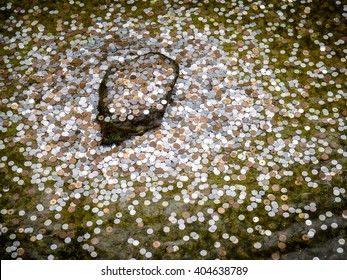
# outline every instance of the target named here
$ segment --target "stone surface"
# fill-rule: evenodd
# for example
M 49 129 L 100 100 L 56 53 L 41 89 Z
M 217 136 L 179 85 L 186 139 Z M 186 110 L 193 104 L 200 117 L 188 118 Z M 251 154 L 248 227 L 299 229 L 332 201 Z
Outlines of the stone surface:
M 107 145 L 115 143 L 118 144 L 124 140 L 136 135 L 141 135 L 147 131 L 159 126 L 167 106 L 170 102 L 174 86 L 179 74 L 179 66 L 175 61 L 162 54 L 151 52 L 146 54 L 138 56 L 133 60 L 125 64 L 110 67 L 101 83 L 99 90 L 98 119 L 101 126 L 102 138 L 102 143 Z

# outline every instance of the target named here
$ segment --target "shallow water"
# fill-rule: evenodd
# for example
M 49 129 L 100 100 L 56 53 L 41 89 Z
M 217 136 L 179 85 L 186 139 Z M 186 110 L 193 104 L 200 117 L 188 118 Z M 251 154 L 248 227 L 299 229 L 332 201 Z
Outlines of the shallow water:
M 287 1 L 265 4 L 259 1 L 108 1 L 102 4 L 97 1 L 67 1 L 63 3 L 14 1 L 1 5 L 1 47 L 0 103 L 1 259 L 315 259 L 346 259 L 347 221 L 346 182 L 346 23 L 347 9 L 340 1 L 313 3 L 309 1 Z M 175 86 L 175 93 L 159 128 L 125 141 L 119 146 L 103 146 L 97 117 L 98 91 L 99 85 L 110 63 L 128 63 L 132 57 L 151 51 L 160 52 L 180 63 L 180 75 Z

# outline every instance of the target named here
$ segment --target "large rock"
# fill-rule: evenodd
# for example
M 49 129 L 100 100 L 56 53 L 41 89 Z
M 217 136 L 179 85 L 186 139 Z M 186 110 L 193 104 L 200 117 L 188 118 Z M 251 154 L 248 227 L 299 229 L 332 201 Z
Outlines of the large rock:
M 174 86 L 178 77 L 179 69 L 177 62 L 160 53 L 151 52 L 138 57 L 124 65 L 119 65 L 110 67 L 100 85 L 99 91 L 98 120 L 101 126 L 102 138 L 102 143 L 107 145 L 114 143 L 118 144 L 124 140 L 134 135 L 141 135 L 147 131 L 160 125 L 167 106 L 170 102 Z

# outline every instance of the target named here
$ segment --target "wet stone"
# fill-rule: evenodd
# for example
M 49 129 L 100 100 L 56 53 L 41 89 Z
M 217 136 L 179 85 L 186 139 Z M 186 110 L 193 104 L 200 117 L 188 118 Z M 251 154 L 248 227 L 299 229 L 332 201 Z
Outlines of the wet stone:
M 151 52 L 146 54 L 135 57 L 132 61 L 119 65 L 112 65 L 108 70 L 100 85 L 99 92 L 98 114 L 97 119 L 101 126 L 102 140 L 102 144 L 108 145 L 113 144 L 117 144 L 136 135 L 141 135 L 150 130 L 160 126 L 163 115 L 164 116 L 166 108 L 170 102 L 179 73 L 179 67 L 177 62 L 160 53 Z

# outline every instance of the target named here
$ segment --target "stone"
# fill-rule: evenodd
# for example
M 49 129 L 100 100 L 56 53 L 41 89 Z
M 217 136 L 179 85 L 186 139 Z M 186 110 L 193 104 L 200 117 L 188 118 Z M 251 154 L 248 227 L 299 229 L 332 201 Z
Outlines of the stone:
M 112 65 L 107 71 L 99 87 L 98 120 L 101 127 L 102 139 L 102 144 L 106 145 L 117 144 L 136 135 L 141 135 L 150 130 L 160 126 L 163 117 L 167 106 L 171 102 L 175 84 L 179 74 L 179 67 L 177 62 L 160 53 L 154 52 L 150 52 L 143 55 L 139 55 L 130 61 L 119 65 Z

